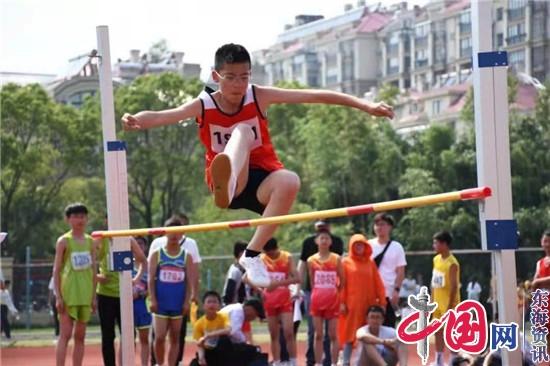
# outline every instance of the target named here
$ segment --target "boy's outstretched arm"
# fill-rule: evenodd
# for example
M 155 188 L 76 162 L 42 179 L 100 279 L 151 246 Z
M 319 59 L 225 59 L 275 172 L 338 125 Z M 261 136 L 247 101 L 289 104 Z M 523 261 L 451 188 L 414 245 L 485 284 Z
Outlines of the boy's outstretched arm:
M 354 96 L 334 91 L 327 90 L 307 89 L 287 89 L 274 87 L 256 86 L 256 90 L 260 107 L 264 113 L 271 104 L 291 104 L 312 103 L 331 104 L 352 107 L 366 112 L 375 116 L 393 118 L 394 116 L 393 107 L 383 102 L 371 102 L 358 98 Z
M 179 107 L 160 111 L 142 111 L 136 114 L 125 113 L 122 118 L 122 123 L 124 130 L 137 130 L 153 128 L 177 123 L 177 122 L 200 116 L 202 112 L 202 108 L 200 99 L 194 98 Z

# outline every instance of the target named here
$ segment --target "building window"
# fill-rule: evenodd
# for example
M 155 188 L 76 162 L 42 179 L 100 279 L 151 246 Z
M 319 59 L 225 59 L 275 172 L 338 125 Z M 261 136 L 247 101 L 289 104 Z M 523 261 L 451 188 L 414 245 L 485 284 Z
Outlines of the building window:
M 326 57 L 326 63 L 327 69 L 329 69 L 337 67 L 337 54 L 335 53 L 331 54 L 328 54 Z
M 325 80 L 327 85 L 332 85 L 338 83 L 338 76 L 336 75 L 327 75 L 326 79 Z
M 462 38 L 460 41 L 460 57 L 470 57 L 472 53 L 471 38 L 467 37 L 469 38 Z
M 508 8 L 511 9 L 516 9 L 525 8 L 526 4 L 526 1 L 524 0 L 509 0 L 508 3 Z
M 543 12 L 542 16 L 535 15 L 533 18 L 532 38 L 536 39 L 541 38 L 544 36 L 544 31 L 545 19 L 544 14 Z
M 522 19 L 525 15 L 525 9 L 526 5 L 527 5 L 525 0 L 509 0 L 508 5 L 508 21 L 512 21 Z
M 470 13 L 468 10 L 467 12 L 463 12 L 460 16 L 459 21 L 459 30 L 461 34 L 471 33 L 471 22 Z
M 422 49 L 415 52 L 415 66 L 418 67 L 423 67 L 428 65 L 428 53 L 426 49 Z
M 503 8 L 497 8 L 496 15 L 496 20 L 499 21 L 503 20 Z
M 342 57 L 342 81 L 350 81 L 355 79 L 354 60 L 354 41 L 345 41 L 340 44 L 340 50 Z
M 521 71 L 524 72 L 525 70 L 525 52 L 523 49 L 518 51 L 513 52 L 509 52 L 508 56 L 509 58 L 509 63 L 512 68 L 517 71 Z
M 417 38 L 427 36 L 429 32 L 429 23 L 424 23 L 426 24 L 417 25 L 415 28 L 415 35 Z
M 303 64 L 301 63 L 296 63 L 296 62 L 292 64 L 292 70 L 294 78 L 302 77 L 303 71 Z
M 507 45 L 511 45 L 523 42 L 524 41 L 526 36 L 525 29 L 525 24 L 523 23 L 519 23 L 514 25 L 508 26 L 507 32 L 508 30 Z
M 503 34 L 502 33 L 498 33 L 497 36 L 497 47 L 502 47 L 504 43 L 503 36 Z
M 460 23 L 471 23 L 470 12 L 471 11 L 467 11 L 460 14 Z
M 440 114 L 441 106 L 441 101 L 439 100 L 434 100 L 432 104 L 432 113 L 433 115 L 437 115 Z
M 532 56 L 533 70 L 535 70 L 544 69 L 545 61 L 544 45 L 540 47 L 536 47 L 532 49 Z

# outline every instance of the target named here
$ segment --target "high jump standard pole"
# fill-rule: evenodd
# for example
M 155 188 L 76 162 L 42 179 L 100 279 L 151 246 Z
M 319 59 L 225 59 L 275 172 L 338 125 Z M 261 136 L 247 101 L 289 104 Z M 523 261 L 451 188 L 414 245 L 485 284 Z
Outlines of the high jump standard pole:
M 116 140 L 112 78 L 108 26 L 97 26 L 96 30 L 98 46 L 97 56 L 98 60 L 101 106 L 105 171 L 105 178 L 107 197 L 108 229 L 125 229 L 129 227 L 129 212 L 126 159 L 126 147 L 124 142 Z M 109 256 L 110 270 L 119 271 L 119 283 L 121 326 L 121 339 L 122 365 L 134 365 L 134 334 L 132 284 L 132 257 L 129 238 L 113 238 L 112 241 L 104 241 L 104 245 L 109 245 Z

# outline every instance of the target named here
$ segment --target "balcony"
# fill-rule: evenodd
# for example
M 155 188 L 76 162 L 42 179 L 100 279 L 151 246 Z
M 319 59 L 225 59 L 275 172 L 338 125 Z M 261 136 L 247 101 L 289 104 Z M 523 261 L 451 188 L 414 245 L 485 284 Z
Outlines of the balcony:
M 459 23 L 459 30 L 461 35 L 467 34 L 471 33 L 471 24 L 470 22 L 466 23 L 461 23 L 463 22 Z
M 428 60 L 427 58 L 425 59 L 417 59 L 415 62 L 415 67 L 418 68 L 422 68 L 428 66 Z
M 524 42 L 526 39 L 526 34 L 524 33 L 525 34 L 520 34 L 506 38 L 507 45 L 512 45 Z
M 510 21 L 514 21 L 522 19 L 525 17 L 525 8 L 521 7 L 520 8 L 508 9 L 507 11 L 508 19 L 509 23 Z

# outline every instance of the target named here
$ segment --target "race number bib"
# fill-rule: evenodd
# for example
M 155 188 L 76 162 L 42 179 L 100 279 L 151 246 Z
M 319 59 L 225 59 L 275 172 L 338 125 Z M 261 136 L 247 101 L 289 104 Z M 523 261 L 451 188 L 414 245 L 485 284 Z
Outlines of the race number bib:
M 268 272 L 271 281 L 281 281 L 285 279 L 286 279 L 286 273 L 282 272 Z
M 321 271 L 317 270 L 319 271 L 315 271 L 314 284 L 316 288 L 335 288 L 337 283 L 337 275 L 335 271 Z
M 441 288 L 445 287 L 445 275 L 444 273 L 434 269 L 432 275 L 432 279 L 431 284 L 432 288 Z
M 86 251 L 82 252 L 72 252 L 70 257 L 71 261 L 72 268 L 77 271 L 84 270 L 90 268 L 92 263 L 91 256 L 90 252 Z
M 237 124 L 230 127 L 224 127 L 214 124 L 210 124 L 211 144 L 211 150 L 217 153 L 223 152 L 226 145 L 230 138 L 233 131 Z M 251 150 L 261 146 L 262 144 L 259 121 L 257 117 L 247 120 L 239 122 L 239 124 L 244 124 L 249 125 L 254 137 L 254 141 L 252 145 Z
M 176 283 L 183 282 L 185 278 L 185 272 L 181 271 L 182 270 L 166 269 L 161 269 L 159 275 L 159 279 L 161 282 L 170 283 Z

